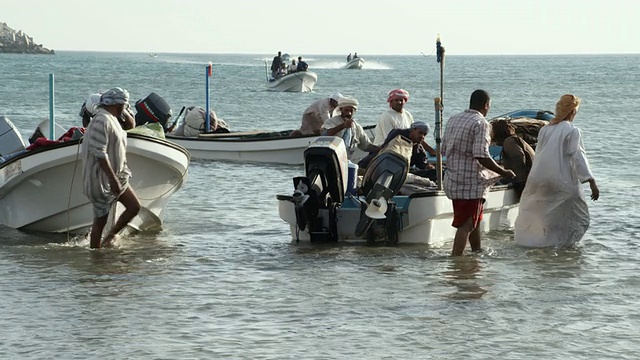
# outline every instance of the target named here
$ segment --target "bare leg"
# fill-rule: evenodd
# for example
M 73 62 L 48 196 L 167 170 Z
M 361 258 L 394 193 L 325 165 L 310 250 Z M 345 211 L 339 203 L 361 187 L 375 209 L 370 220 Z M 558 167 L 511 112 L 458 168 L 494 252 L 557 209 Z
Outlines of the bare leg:
M 473 252 L 482 252 L 481 245 L 480 226 L 475 227 L 469 236 L 469 241 L 471 248 Z
M 106 215 L 102 217 L 94 217 L 90 235 L 90 248 L 101 248 L 101 241 L 102 233 L 106 224 L 109 215 Z
M 461 256 L 463 253 L 470 235 L 473 229 L 473 220 L 470 216 L 465 223 L 457 229 L 454 239 L 453 249 L 452 252 L 452 256 Z
M 140 209 L 140 203 L 136 195 L 131 188 L 132 187 L 127 187 L 123 194 L 119 197 L 118 201 L 125 206 L 125 210 L 120 216 L 105 238 L 103 242 L 103 246 L 107 246 L 111 244 L 116 234 L 118 234 L 138 213 Z

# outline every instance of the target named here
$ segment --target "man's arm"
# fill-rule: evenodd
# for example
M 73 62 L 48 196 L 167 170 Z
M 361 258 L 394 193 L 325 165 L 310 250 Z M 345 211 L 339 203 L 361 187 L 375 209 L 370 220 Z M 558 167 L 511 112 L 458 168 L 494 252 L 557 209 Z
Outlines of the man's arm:
M 491 157 L 487 157 L 489 158 L 476 158 L 476 159 L 480 164 L 486 168 L 499 174 L 504 178 L 506 179 L 510 179 L 515 177 L 515 175 L 513 171 L 505 169 L 501 166 L 496 163 Z
M 326 131 L 326 135 L 331 136 L 336 136 L 337 133 L 345 129 L 349 128 L 353 124 L 353 120 L 349 119 L 350 120 L 345 120 L 343 123 L 336 126 L 332 128 L 327 128 Z

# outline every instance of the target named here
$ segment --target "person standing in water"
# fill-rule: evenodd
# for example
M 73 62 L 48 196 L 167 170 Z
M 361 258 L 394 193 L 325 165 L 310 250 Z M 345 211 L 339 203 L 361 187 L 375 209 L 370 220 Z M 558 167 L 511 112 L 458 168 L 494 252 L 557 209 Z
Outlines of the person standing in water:
M 140 203 L 129 183 L 131 172 L 127 165 L 126 153 L 127 139 L 127 134 L 118 121 L 129 106 L 129 94 L 126 90 L 119 88 L 113 88 L 102 94 L 99 101 L 98 110 L 87 126 L 82 144 L 83 168 L 83 191 L 92 204 L 94 217 L 90 235 L 90 248 L 97 248 L 111 245 L 115 237 L 138 213 L 140 209 Z M 124 205 L 125 209 L 102 241 L 102 236 L 112 205 L 117 201 Z
M 521 199 L 518 216 L 515 223 L 515 242 L 519 245 L 527 247 L 569 247 L 580 241 L 588 229 L 590 221 L 589 211 L 582 188 L 582 183 L 589 183 L 592 201 L 598 200 L 600 193 L 586 156 L 583 143 L 581 130 L 574 126 L 573 122 L 581 102 L 580 98 L 570 94 L 564 94 L 556 104 L 555 117 L 539 131 L 536 153 Z

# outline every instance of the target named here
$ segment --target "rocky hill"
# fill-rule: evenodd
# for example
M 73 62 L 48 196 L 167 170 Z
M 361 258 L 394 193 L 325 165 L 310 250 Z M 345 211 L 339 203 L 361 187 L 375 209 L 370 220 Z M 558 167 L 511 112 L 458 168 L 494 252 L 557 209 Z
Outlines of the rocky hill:
M 38 54 L 54 54 L 54 51 L 43 47 L 43 45 L 35 43 L 32 38 L 21 31 L 22 30 L 16 31 L 8 27 L 6 23 L 0 22 L 0 53 L 15 53 Z

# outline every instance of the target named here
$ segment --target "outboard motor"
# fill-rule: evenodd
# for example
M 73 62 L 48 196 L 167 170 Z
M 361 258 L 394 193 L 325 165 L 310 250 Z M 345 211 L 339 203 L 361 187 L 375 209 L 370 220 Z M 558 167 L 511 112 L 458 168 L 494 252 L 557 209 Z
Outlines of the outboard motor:
M 395 214 L 395 204 L 390 200 L 394 195 L 398 193 L 406 180 L 409 170 L 412 151 L 413 146 L 410 140 L 405 137 L 399 135 L 388 143 L 377 156 L 372 159 L 368 166 L 363 178 L 361 190 L 362 194 L 365 195 L 365 201 L 362 205 L 359 222 L 356 227 L 356 236 L 360 237 L 367 232 L 375 220 L 382 219 L 388 219 L 390 215 Z M 388 234 L 391 239 L 398 234 Z
M 14 125 L 8 118 L 3 115 L 0 115 L 0 156 L 4 156 L 21 150 L 25 150 L 26 146 L 23 139 L 18 130 Z
M 152 92 L 148 95 L 135 103 L 136 112 L 135 119 L 136 127 L 148 123 L 160 123 L 165 131 L 167 130 L 167 124 L 168 120 L 172 115 L 172 111 L 168 103 L 160 96 L 154 92 Z
M 348 162 L 346 148 L 341 138 L 330 136 L 321 136 L 311 143 L 304 152 L 305 170 L 306 176 L 293 178 L 295 190 L 293 196 L 297 223 L 300 230 L 304 230 L 308 227 L 311 241 L 338 241 L 336 211 L 344 200 L 348 178 Z

